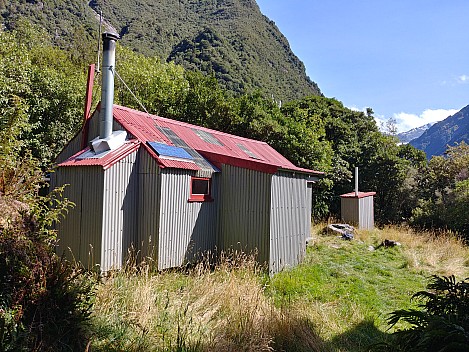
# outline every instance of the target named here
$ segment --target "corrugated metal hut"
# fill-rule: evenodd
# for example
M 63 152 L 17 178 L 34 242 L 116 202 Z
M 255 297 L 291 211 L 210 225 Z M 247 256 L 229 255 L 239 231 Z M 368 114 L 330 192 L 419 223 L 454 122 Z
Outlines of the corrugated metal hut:
M 121 267 L 131 245 L 144 256 L 150 256 L 157 261 L 159 269 L 176 267 L 196 259 L 205 252 L 219 250 L 241 250 L 246 252 L 257 251 L 259 261 L 267 264 L 271 273 L 299 263 L 305 254 L 306 238 L 310 235 L 311 217 L 312 185 L 322 173 L 297 167 L 265 143 L 156 116 L 113 104 L 113 98 L 103 95 L 102 101 L 81 132 L 70 142 L 57 159 L 58 167 L 52 178 L 52 186 L 67 184 L 65 196 L 77 204 L 58 226 L 59 240 L 58 252 L 70 252 L 86 266 L 99 265 L 103 271 Z M 111 53 L 111 62 L 103 61 L 103 71 L 113 75 L 114 61 Z M 105 34 L 105 49 L 112 45 L 116 38 Z M 103 76 L 103 86 L 108 84 Z

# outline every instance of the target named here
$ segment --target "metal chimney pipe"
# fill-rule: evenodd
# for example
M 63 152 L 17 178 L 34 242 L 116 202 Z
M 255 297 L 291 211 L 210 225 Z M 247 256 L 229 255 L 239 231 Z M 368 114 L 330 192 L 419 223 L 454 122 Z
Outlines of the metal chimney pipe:
M 100 123 L 100 138 L 103 139 L 108 137 L 112 134 L 113 116 L 114 86 L 115 62 L 115 54 L 116 42 L 120 37 L 115 33 L 106 32 L 102 34 L 103 46 L 102 78 L 102 91 L 101 100 Z
M 355 196 L 358 196 L 359 191 L 358 180 L 358 167 L 355 167 Z

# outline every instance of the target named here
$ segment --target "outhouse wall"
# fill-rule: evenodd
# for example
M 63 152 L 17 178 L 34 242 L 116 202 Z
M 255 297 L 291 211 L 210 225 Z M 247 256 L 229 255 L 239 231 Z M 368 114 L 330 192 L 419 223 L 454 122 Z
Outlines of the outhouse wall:
M 359 199 L 359 227 L 362 229 L 373 229 L 374 225 L 374 197 L 372 196 L 367 196 L 369 197 L 364 197 Z
M 342 220 L 347 223 L 357 226 L 361 229 L 372 229 L 374 226 L 374 211 L 373 196 L 369 196 L 360 198 L 356 197 L 341 197 L 341 212 Z
M 271 174 L 261 172 L 223 164 L 222 168 L 220 186 L 221 201 L 220 208 L 220 236 L 219 241 L 221 250 L 235 250 L 242 251 L 246 253 L 257 252 L 257 258 L 260 263 L 269 263 L 269 257 L 270 245 L 269 241 L 270 229 L 270 211 L 272 176 Z
M 213 201 L 207 202 L 189 202 L 191 186 L 191 177 L 196 175 L 195 171 L 179 169 L 166 168 L 161 170 L 161 190 L 158 253 L 158 269 L 162 269 L 181 266 L 186 263 L 199 259 L 205 252 L 214 250 L 216 246 L 219 196 L 218 198 L 218 178 L 216 174 L 212 174 L 212 185 L 211 183 Z
M 301 174 L 295 174 L 288 172 L 280 172 L 272 177 L 270 223 L 270 249 L 269 272 L 274 273 L 278 272 L 287 267 L 291 267 L 298 264 L 303 260 L 306 250 L 306 238 L 310 236 L 311 224 L 312 183 L 307 181 L 308 177 Z
M 341 217 L 343 221 L 343 222 L 356 226 L 359 224 L 359 200 L 357 197 L 351 198 L 347 198 L 343 197 L 342 199 L 341 197 Z

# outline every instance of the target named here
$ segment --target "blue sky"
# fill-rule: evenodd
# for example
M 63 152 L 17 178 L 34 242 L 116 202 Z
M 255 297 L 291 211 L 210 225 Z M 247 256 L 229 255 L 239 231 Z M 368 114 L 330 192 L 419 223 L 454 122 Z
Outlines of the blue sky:
M 325 96 L 337 98 L 348 107 L 361 110 L 367 107 L 372 107 L 378 120 L 396 118 L 399 132 L 443 119 L 469 104 L 469 0 L 256 0 L 262 13 L 273 20 L 288 40 L 293 51 L 305 64 L 307 73 L 319 86 Z

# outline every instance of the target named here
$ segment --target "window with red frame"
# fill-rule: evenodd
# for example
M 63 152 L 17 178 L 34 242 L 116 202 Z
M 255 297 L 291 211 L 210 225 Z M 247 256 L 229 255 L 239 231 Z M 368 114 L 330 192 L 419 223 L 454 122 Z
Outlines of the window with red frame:
M 211 196 L 211 182 L 210 178 L 205 178 L 191 177 L 191 189 L 189 201 L 193 202 L 197 202 L 212 201 L 213 199 Z

